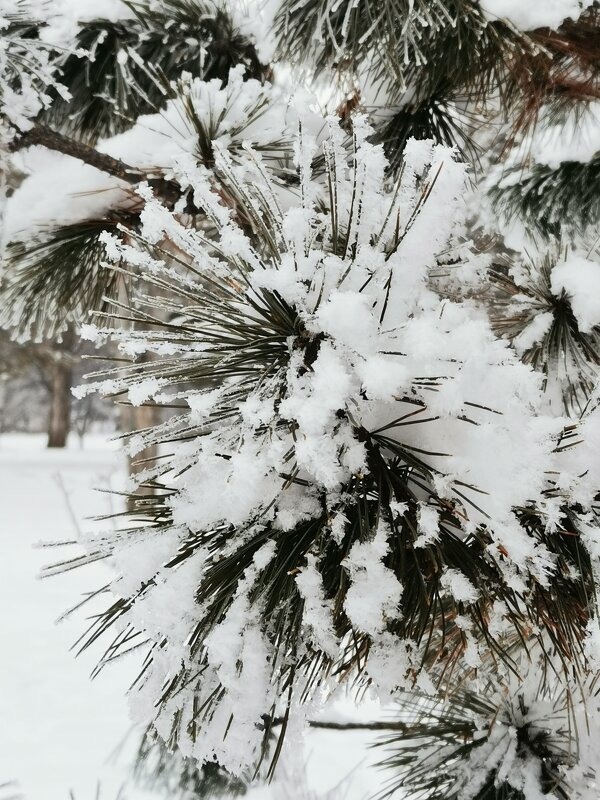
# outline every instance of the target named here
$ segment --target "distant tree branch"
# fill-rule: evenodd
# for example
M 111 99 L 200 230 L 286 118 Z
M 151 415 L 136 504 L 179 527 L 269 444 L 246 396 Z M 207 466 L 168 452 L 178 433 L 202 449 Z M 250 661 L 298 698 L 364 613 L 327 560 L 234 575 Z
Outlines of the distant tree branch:
M 389 721 L 373 721 L 363 722 L 355 721 L 341 722 L 322 720 L 308 720 L 309 727 L 319 729 L 325 729 L 342 731 L 355 730 L 382 731 L 400 731 L 405 732 L 410 730 L 410 726 L 404 722 L 391 720 Z M 283 717 L 279 717 L 271 718 L 267 715 L 263 715 L 264 726 L 268 729 L 282 725 L 284 720 Z
M 348 722 L 336 722 L 330 721 L 310 720 L 308 724 L 312 728 L 336 730 L 342 731 L 351 730 L 388 731 L 405 731 L 409 729 L 408 724 L 397 721 Z

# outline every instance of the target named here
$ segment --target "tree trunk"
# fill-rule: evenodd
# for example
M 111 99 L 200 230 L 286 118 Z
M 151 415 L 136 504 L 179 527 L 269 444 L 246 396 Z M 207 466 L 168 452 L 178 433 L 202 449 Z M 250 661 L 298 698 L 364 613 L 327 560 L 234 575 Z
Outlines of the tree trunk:
M 61 448 L 66 446 L 71 424 L 71 391 L 73 375 L 74 355 L 77 339 L 73 327 L 69 326 L 64 332 L 59 342 L 51 343 L 44 370 L 46 375 L 50 396 L 50 408 L 48 422 L 48 448 Z
M 70 429 L 72 369 L 69 359 L 58 357 L 53 365 L 50 388 L 50 408 L 48 428 L 48 448 L 60 448 L 65 447 Z

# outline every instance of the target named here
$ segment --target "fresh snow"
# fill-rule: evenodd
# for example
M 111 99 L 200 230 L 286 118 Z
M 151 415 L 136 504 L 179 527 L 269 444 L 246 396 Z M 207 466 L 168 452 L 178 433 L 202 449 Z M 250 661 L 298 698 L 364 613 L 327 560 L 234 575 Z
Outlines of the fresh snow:
M 588 333 L 596 326 L 600 325 L 600 263 L 574 253 L 554 267 L 551 278 L 551 288 L 554 294 L 558 296 L 564 291 L 568 297 L 574 314 L 578 322 L 579 328 L 583 333 Z
M 78 30 L 79 23 L 97 19 L 106 19 L 114 22 L 124 18 L 133 16 L 131 9 L 121 0 L 53 0 L 50 4 L 44 0 L 36 0 L 39 4 L 38 16 L 46 21 L 47 25 L 42 31 L 43 40 L 59 47 L 71 47 Z
M 92 800 L 99 782 L 103 797 L 112 798 L 129 777 L 129 764 L 137 744 L 137 736 L 132 734 L 125 694 L 131 680 L 132 663 L 114 664 L 91 682 L 90 674 L 103 649 L 77 657 L 70 649 L 87 624 L 85 608 L 58 625 L 55 620 L 82 599 L 84 594 L 111 580 L 111 571 L 104 565 L 96 565 L 39 581 L 39 569 L 76 549 L 36 549 L 37 543 L 76 539 L 79 526 L 90 526 L 89 516 L 111 512 L 112 499 L 94 490 L 116 486 L 114 477 L 123 471 L 123 457 L 97 439 L 88 441 L 85 449 L 52 450 L 44 450 L 43 436 L 0 436 L 0 481 L 2 505 L 0 572 L 0 628 L 3 635 L 0 662 L 0 781 L 15 781 L 25 800 L 65 800 L 71 788 L 78 800 Z M 142 800 L 149 795 L 130 788 L 127 793 L 128 800 Z
M 510 22 L 517 28 L 524 31 L 547 27 L 555 30 L 567 18 L 577 20 L 583 11 L 593 4 L 593 0 L 480 0 L 480 4 L 487 17 L 492 20 L 504 19 Z

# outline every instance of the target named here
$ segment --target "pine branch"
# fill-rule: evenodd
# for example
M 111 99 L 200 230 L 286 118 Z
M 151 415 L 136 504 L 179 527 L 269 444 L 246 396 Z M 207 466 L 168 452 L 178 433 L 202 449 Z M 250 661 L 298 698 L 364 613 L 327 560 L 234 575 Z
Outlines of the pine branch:
M 142 171 L 127 164 L 121 160 L 101 152 L 89 145 L 72 138 L 41 123 L 36 123 L 31 129 L 23 134 L 9 146 L 12 153 L 34 145 L 39 145 L 75 158 L 107 174 L 132 185 L 136 185 L 143 181 L 147 181 L 149 185 L 168 207 L 172 207 L 181 197 L 181 188 L 177 182 Z
M 218 183 L 207 170 L 193 180 L 210 224 L 190 231 L 172 216 L 167 227 L 176 269 L 154 242 L 157 204 L 149 201 L 139 241 L 148 245 L 144 282 L 157 290 L 135 294 L 135 302 L 115 306 L 116 312 L 137 325 L 132 334 L 115 330 L 113 336 L 137 357 L 97 376 L 101 392 L 175 404 L 179 411 L 164 423 L 129 438 L 134 452 L 168 443 L 168 455 L 148 465 L 141 481 L 157 490 L 151 498 L 139 492 L 118 536 L 102 542 L 98 553 L 119 563 L 123 536 L 142 548 L 156 536 L 174 538 L 158 572 L 141 564 L 133 590 L 96 618 L 82 639 L 83 650 L 118 624 L 138 630 L 132 609 L 163 602 L 162 588 L 202 563 L 186 589 L 195 616 L 186 624 L 185 643 L 172 643 L 165 628 L 150 632 L 155 646 L 148 659 L 152 702 L 173 746 L 186 742 L 200 761 L 216 756 L 226 769 L 255 768 L 265 759 L 271 718 L 279 721 L 273 768 L 295 703 L 309 699 L 325 680 L 350 680 L 392 687 L 410 685 L 432 664 L 451 673 L 461 665 L 473 676 L 475 644 L 507 672 L 514 668 L 515 641 L 526 643 L 533 633 L 554 647 L 564 662 L 583 663 L 582 644 L 593 605 L 593 570 L 574 499 L 545 477 L 529 501 L 503 497 L 502 483 L 512 484 L 513 456 L 500 457 L 498 471 L 474 486 L 475 472 L 451 470 L 461 457 L 497 449 L 509 452 L 543 400 L 536 378 L 502 347 L 472 364 L 464 361 L 464 339 L 453 340 L 442 318 L 448 296 L 437 282 L 437 253 L 455 254 L 455 244 L 435 229 L 452 213 L 465 172 L 451 157 L 424 143 L 411 152 L 396 186 L 386 176 L 386 162 L 363 119 L 353 120 L 354 165 L 348 170 L 343 130 L 333 128 L 323 147 L 325 179 L 300 168 L 301 201 L 282 212 L 270 174 L 241 169 L 234 156 L 219 149 Z M 480 383 L 479 368 L 488 355 L 493 379 L 511 386 L 504 399 L 495 395 L 485 405 L 465 396 L 457 410 L 436 409 L 435 392 L 453 384 L 459 372 Z M 328 321 L 336 302 L 346 302 L 350 290 L 365 315 L 360 342 Z M 407 259 L 440 305 L 423 313 L 414 298 L 405 308 Z M 393 384 L 384 391 L 361 371 L 375 344 L 386 358 L 376 363 L 378 378 L 407 362 L 411 371 L 392 373 Z M 251 648 L 260 650 L 263 687 L 241 711 L 238 692 L 254 686 L 256 670 L 244 660 Z M 423 369 L 412 351 L 425 329 L 443 354 Z M 141 253 L 113 239 L 110 255 L 135 277 Z M 243 762 L 208 743 L 243 734 L 250 743 Z M 559 460 L 547 443 L 525 443 L 530 459 L 556 470 Z M 339 362 L 352 376 L 345 396 L 328 399 L 332 371 Z M 161 659 L 174 645 L 187 656 L 182 670 L 165 676 Z M 508 399 L 525 388 L 531 401 L 522 415 Z M 456 304 L 457 319 L 471 331 L 472 309 Z M 108 650 L 111 660 L 129 645 L 118 632 Z M 330 453 L 314 449 L 313 440 L 335 443 Z M 298 142 L 302 165 L 315 157 Z M 502 415 L 503 426 L 486 425 L 492 414 Z M 97 342 L 112 335 L 106 328 L 96 328 Z M 188 514 L 184 528 L 173 524 L 180 512 Z M 216 507 L 205 513 L 206 497 L 215 497 Z M 294 281 L 281 277 L 293 262 Z M 424 147 L 434 163 L 423 167 Z M 531 551 L 531 569 L 519 555 Z M 158 356 L 142 363 L 140 352 Z M 370 598 L 367 609 L 360 601 L 364 591 Z
M 409 730 L 410 726 L 405 722 L 397 720 L 360 722 L 356 721 L 339 722 L 324 720 L 308 720 L 308 726 L 315 729 L 319 729 L 341 731 L 394 731 L 405 732 Z M 265 725 L 270 729 L 283 724 L 284 720 L 281 716 L 277 718 L 265 721 Z
M 556 117 L 580 103 L 595 102 L 600 94 L 600 59 L 598 31 L 600 8 L 596 3 L 575 21 L 566 19 L 557 32 L 546 29 L 523 32 L 501 19 L 489 20 L 478 4 L 459 0 L 370 0 L 356 4 L 347 0 L 307 0 L 300 4 L 283 0 L 276 21 L 281 56 L 320 74 L 335 70 L 343 87 L 355 89 L 357 80 L 366 82 L 385 106 L 396 105 L 402 110 L 391 119 L 376 124 L 380 141 L 386 142 L 386 152 L 394 167 L 401 157 L 403 143 L 411 136 L 419 139 L 427 129 L 440 144 L 451 142 L 471 158 L 473 154 L 468 137 L 469 124 L 455 119 L 451 104 L 460 100 L 460 105 L 496 113 L 499 105 L 513 136 L 537 124 L 541 110 L 550 107 Z M 393 151 L 395 140 L 399 150 Z
M 302 4 L 283 2 L 276 20 L 281 55 L 298 64 L 309 63 L 319 74 L 332 67 L 347 76 L 368 74 L 373 84 L 385 88 L 391 102 L 397 101 L 408 89 L 419 104 L 434 95 L 450 99 L 456 90 L 467 91 L 476 100 L 483 101 L 499 83 L 509 54 L 514 58 L 531 48 L 530 40 L 502 21 L 490 23 L 477 3 L 466 3 L 461 0 L 370 0 L 357 4 L 348 1 L 308 0 Z
M 554 654 L 539 647 L 529 656 L 521 653 L 518 676 L 501 676 L 490 663 L 481 673 L 477 689 L 454 678 L 455 687 L 444 681 L 443 686 L 451 691 L 436 698 L 417 691 L 401 695 L 397 704 L 401 727 L 398 734 L 379 738 L 375 745 L 387 749 L 387 755 L 379 765 L 390 771 L 390 778 L 376 796 L 378 800 L 395 797 L 398 790 L 409 800 L 461 800 L 467 796 L 473 800 L 525 800 L 529 797 L 547 795 L 563 800 L 588 796 L 586 789 L 596 786 L 597 771 L 589 741 L 596 734 L 598 725 L 597 676 L 579 682 L 561 672 L 553 661 Z
M 4 3 L 0 9 L 2 32 L 0 52 L 0 140 L 5 144 L 10 142 L 19 131 L 26 130 L 41 110 L 49 105 L 52 90 L 57 96 L 64 95 L 64 87 L 57 82 L 56 75 L 55 49 L 41 39 L 39 33 L 44 24 L 35 17 L 34 9 L 27 3 L 18 0 L 11 6 Z
M 137 184 L 146 177 L 144 173 L 128 165 L 121 160 L 100 152 L 95 148 L 71 138 L 40 123 L 36 123 L 31 129 L 23 134 L 11 144 L 10 149 L 12 153 L 34 145 L 40 145 L 80 160 L 89 165 L 99 170 L 131 184 Z
M 381 122 L 376 122 L 374 142 L 382 143 L 392 171 L 397 172 L 401 165 L 405 146 L 410 138 L 421 139 L 432 139 L 437 143 L 455 147 L 465 160 L 477 161 L 477 148 L 469 133 L 469 121 L 464 114 L 460 115 L 451 103 L 447 102 L 443 95 L 433 95 L 419 103 L 406 105 L 393 111 L 392 115 L 387 117 Z
M 100 237 L 104 231 L 116 231 L 119 224 L 134 225 L 138 216 L 122 212 L 97 220 L 88 220 L 55 228 L 41 241 L 13 242 L 7 247 L 5 272 L 1 286 L 2 318 L 15 334 L 22 336 L 32 332 L 37 336 L 51 337 L 62 331 L 70 319 L 82 317 L 88 309 L 100 310 L 105 307 L 104 297 L 114 297 L 120 284 L 120 276 L 113 270 L 103 268 L 104 248 Z
M 72 97 L 68 102 L 57 97 L 44 117 L 45 121 L 92 143 L 101 137 L 107 137 L 128 129 L 140 115 L 159 112 L 169 95 L 169 85 L 184 73 L 208 81 L 216 78 L 226 82 L 231 68 L 239 64 L 244 64 L 246 78 L 265 79 L 269 70 L 259 59 L 253 40 L 241 32 L 227 10 L 208 0 L 164 0 L 160 4 L 144 1 L 127 3 L 135 16 L 129 19 L 116 21 L 97 19 L 85 23 L 77 35 L 75 50 L 92 53 L 92 58 L 84 60 L 74 52 L 66 56 L 60 64 L 62 80 Z
M 529 226 L 543 235 L 559 235 L 562 230 L 583 233 L 597 225 L 600 218 L 600 194 L 597 189 L 600 178 L 600 154 L 596 154 L 589 162 L 565 161 L 555 168 L 542 164 L 535 164 L 529 169 L 515 168 L 509 171 L 501 182 L 489 191 L 494 210 L 510 220 L 518 216 Z
M 495 289 L 491 301 L 491 320 L 497 333 L 509 339 L 518 351 L 523 363 L 529 364 L 544 376 L 544 385 L 551 395 L 561 395 L 566 415 L 580 416 L 588 404 L 597 382 L 600 365 L 600 328 L 594 327 L 588 331 L 581 330 L 569 297 L 563 289 L 558 291 L 551 286 L 553 269 L 569 259 L 569 248 L 551 248 L 543 257 L 525 263 L 519 273 L 518 281 L 500 271 L 490 271 L 490 280 Z M 523 342 L 534 325 L 542 319 L 544 314 L 548 324 L 530 341 Z M 570 268 L 576 271 L 579 265 L 571 263 Z M 568 364 L 569 368 L 565 371 L 563 364 Z
M 540 29 L 529 33 L 534 49 L 511 56 L 507 63 L 507 80 L 503 91 L 507 106 L 513 114 L 513 134 L 530 129 L 538 123 L 542 109 L 560 122 L 565 113 L 579 106 L 583 107 L 588 103 L 597 101 L 600 96 L 600 38 L 598 34 L 600 23 L 600 5 L 594 2 L 576 21 L 566 18 L 558 30 Z

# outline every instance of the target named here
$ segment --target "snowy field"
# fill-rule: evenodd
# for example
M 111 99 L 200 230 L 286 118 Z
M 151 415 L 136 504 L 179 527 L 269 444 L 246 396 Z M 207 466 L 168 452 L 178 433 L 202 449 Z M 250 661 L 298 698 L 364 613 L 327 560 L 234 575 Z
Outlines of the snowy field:
M 71 791 L 75 800 L 95 800 L 100 786 L 100 800 L 144 800 L 155 797 L 130 784 L 130 764 L 139 737 L 129 723 L 125 694 L 136 665 L 129 663 L 112 665 L 91 682 L 89 675 L 102 651 L 88 652 L 77 658 L 70 649 L 87 624 L 83 609 L 56 625 L 57 618 L 82 599 L 84 593 L 111 580 L 107 566 L 95 565 L 43 580 L 37 577 L 42 567 L 75 550 L 37 548 L 38 543 L 69 540 L 95 523 L 90 518 L 114 510 L 114 498 L 95 489 L 116 488 L 124 468 L 120 454 L 100 439 L 88 438 L 83 449 L 74 440 L 68 450 L 45 451 L 43 436 L 1 436 L 0 441 L 0 634 L 0 800 L 17 797 L 27 800 L 69 800 Z M 288 780 L 275 786 L 254 789 L 249 795 L 254 800 L 364 800 L 376 791 L 377 770 L 367 770 L 365 759 L 376 757 L 364 748 L 364 739 L 357 733 L 312 732 L 305 746 L 306 771 L 296 765 L 282 764 Z M 367 717 L 375 711 L 366 708 L 363 713 Z
M 84 450 L 45 451 L 42 437 L 0 437 L 1 534 L 0 627 L 3 636 L 0 669 L 0 782 L 16 781 L 20 795 L 29 800 L 66 800 L 71 789 L 77 800 L 94 799 L 98 783 L 102 788 L 101 798 L 114 798 L 127 777 L 127 736 L 130 729 L 124 693 L 131 675 L 127 665 L 118 665 L 92 682 L 88 676 L 99 653 L 88 653 L 76 660 L 70 648 L 86 624 L 83 612 L 55 625 L 57 618 L 81 599 L 83 593 L 106 582 L 107 569 L 96 566 L 40 581 L 37 576 L 41 567 L 60 558 L 61 551 L 35 548 L 37 542 L 73 539 L 88 517 L 110 511 L 110 496 L 94 491 L 94 487 L 109 487 L 123 468 L 117 453 L 92 441 Z

